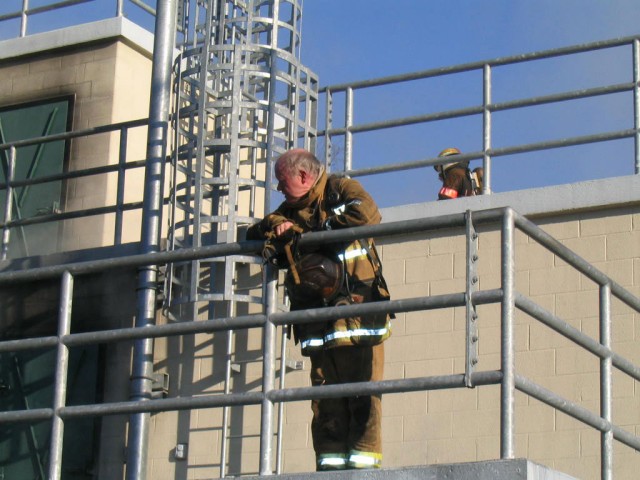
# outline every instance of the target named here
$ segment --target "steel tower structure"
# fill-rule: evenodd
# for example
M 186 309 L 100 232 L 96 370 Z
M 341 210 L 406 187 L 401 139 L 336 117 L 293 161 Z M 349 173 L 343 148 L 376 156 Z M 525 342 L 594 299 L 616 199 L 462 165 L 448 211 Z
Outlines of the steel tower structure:
M 318 82 L 316 76 L 300 63 L 302 0 L 196 0 L 185 0 L 179 4 L 178 31 L 182 39 L 182 50 L 175 64 L 174 137 L 170 223 L 168 249 L 177 249 L 237 241 L 243 226 L 251 224 L 269 210 L 272 179 L 271 162 L 282 152 L 295 146 L 315 149 Z M 221 261 L 197 260 L 172 267 L 167 274 L 166 303 L 169 318 L 176 320 L 235 315 L 239 303 L 261 303 L 261 299 L 247 295 L 236 287 L 238 265 L 255 262 L 254 258 L 228 257 Z
M 271 210 L 272 176 L 272 161 L 288 149 L 297 146 L 315 150 L 318 85 L 317 77 L 300 63 L 302 0 L 185 0 L 178 3 L 178 39 L 180 52 L 174 65 L 173 136 L 169 225 L 167 248 L 172 250 L 235 242 L 244 238 L 243 230 Z M 169 321 L 187 321 L 233 317 L 262 307 L 268 290 L 254 288 L 241 279 L 247 278 L 248 267 L 261 261 L 254 256 L 233 255 L 214 259 L 199 259 L 167 266 L 165 285 L 164 312 Z M 235 334 L 230 330 L 226 337 L 225 374 L 225 393 L 232 390 L 231 374 L 236 353 Z M 230 413 L 225 407 L 222 422 L 221 475 L 225 473 Z

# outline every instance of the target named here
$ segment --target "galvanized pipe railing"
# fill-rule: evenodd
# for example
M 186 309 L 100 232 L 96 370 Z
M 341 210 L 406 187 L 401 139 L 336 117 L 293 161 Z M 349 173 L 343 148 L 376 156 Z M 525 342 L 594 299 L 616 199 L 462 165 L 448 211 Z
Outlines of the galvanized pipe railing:
M 49 346 L 58 346 L 57 376 L 63 377 L 64 352 L 68 347 L 120 341 L 252 328 L 266 328 L 265 343 L 263 392 L 240 393 L 154 400 L 117 402 L 97 405 L 67 406 L 57 400 L 52 407 L 23 411 L 0 412 L 0 423 L 28 422 L 50 420 L 54 422 L 87 416 L 145 413 L 205 408 L 220 408 L 243 405 L 262 405 L 260 471 L 264 475 L 272 473 L 273 404 L 282 402 L 339 397 L 357 394 L 390 393 L 450 388 L 468 388 L 469 379 L 474 386 L 502 384 L 501 409 L 501 458 L 514 458 L 514 395 L 516 388 L 602 432 L 602 479 L 611 478 L 613 461 L 612 439 L 640 451 L 640 438 L 611 423 L 611 371 L 613 367 L 640 381 L 640 368 L 610 349 L 611 295 L 640 312 L 640 300 L 513 210 L 508 208 L 474 212 L 472 217 L 475 225 L 500 223 L 502 227 L 502 284 L 500 289 L 457 293 L 302 311 L 280 312 L 276 311 L 275 284 L 271 281 L 265 282 L 268 291 L 265 315 L 250 315 L 201 321 L 71 334 L 64 330 L 64 320 L 69 313 L 61 313 L 60 336 L 0 342 L 0 353 Z M 470 373 L 321 387 L 276 388 L 274 383 L 276 327 L 381 312 L 405 312 L 465 306 L 470 301 L 474 306 L 502 302 L 502 365 L 500 371 L 475 371 Z M 598 415 L 562 398 L 517 374 L 514 361 L 513 327 L 516 308 L 543 323 L 601 359 L 601 411 Z M 596 341 L 514 291 L 514 232 L 516 227 L 600 285 L 601 339 Z M 258 252 L 262 242 L 244 242 L 170 252 L 161 252 L 116 259 L 40 268 L 29 271 L 0 273 L 0 285 L 62 276 L 65 280 L 63 291 L 69 291 L 73 276 L 109 269 L 166 263 L 179 260 Z M 475 231 L 465 226 L 470 214 L 438 217 L 328 232 L 311 233 L 302 237 L 301 244 L 306 245 L 371 236 L 394 236 L 446 228 L 465 228 L 467 233 Z M 59 424 L 52 442 L 52 456 L 60 446 L 63 425 Z M 70 312 L 69 294 L 61 295 L 62 311 Z
M 353 165 L 354 134 L 471 116 L 482 116 L 482 151 L 469 152 L 456 158 L 463 160 L 482 159 L 484 170 L 483 193 L 491 193 L 492 187 L 492 158 L 518 153 L 523 153 L 633 137 L 635 143 L 634 170 L 636 174 L 640 173 L 640 69 L 639 39 L 634 36 L 501 58 L 384 77 L 356 82 L 332 85 L 321 88 L 320 93 L 326 95 L 326 129 L 317 133 L 325 139 L 325 152 L 328 156 L 335 136 L 344 136 L 345 174 L 354 177 L 420 168 L 442 164 L 443 160 L 436 157 L 382 164 L 372 168 L 361 168 Z M 634 96 L 634 111 L 633 128 L 590 135 L 539 142 L 511 147 L 493 148 L 492 143 L 493 134 L 491 120 L 492 113 L 527 107 L 613 94 L 623 92 L 632 92 Z M 531 61 L 614 48 L 628 45 L 633 49 L 632 82 L 571 91 L 492 104 L 493 93 L 491 74 L 494 68 Z M 354 112 L 357 108 L 354 101 L 355 92 L 366 89 L 474 71 L 482 71 L 483 103 L 454 110 L 427 113 L 411 116 L 358 124 L 353 123 Z M 345 122 L 343 127 L 332 126 L 331 111 L 334 107 L 334 100 L 336 93 L 344 93 Z
M 150 6 L 142 0 L 106 0 L 75 0 L 63 0 L 57 1 L 51 0 L 51 3 L 34 7 L 30 7 L 29 0 L 22 0 L 22 5 L 20 10 L 0 15 L 0 23 L 12 20 L 20 19 L 19 33 L 19 37 L 27 37 L 28 23 L 29 18 L 39 14 L 73 7 L 91 2 L 100 2 L 104 3 L 111 2 L 115 7 L 115 17 L 120 17 L 124 15 L 125 2 L 132 4 L 154 17 L 156 13 L 155 9 Z M 68 18 L 74 18 L 72 14 Z
M 171 96 L 171 79 L 176 27 L 177 0 L 158 0 L 154 42 L 148 127 L 140 246 L 141 254 L 154 253 L 161 250 L 163 194 L 165 167 L 168 143 Z M 131 480 L 145 480 L 147 476 L 147 457 L 150 417 L 148 412 L 130 415 L 128 431 L 126 479 Z M 135 341 L 133 346 L 132 371 L 130 386 L 130 398 L 142 401 L 150 401 L 153 381 L 153 360 L 154 344 L 151 338 L 142 338 Z M 158 265 L 144 265 L 138 270 L 135 327 L 141 329 L 154 325 L 157 313 Z
M 9 151 L 8 177 L 0 184 L 0 190 L 5 190 L 6 201 L 4 216 L 0 226 L 3 230 L 2 245 L 2 259 L 7 259 L 11 229 L 34 225 L 115 213 L 115 223 L 113 245 L 122 244 L 123 217 L 125 212 L 142 208 L 142 201 L 125 203 L 125 178 L 128 171 L 145 167 L 146 160 L 127 161 L 127 145 L 129 130 L 148 126 L 148 119 L 136 120 L 75 131 L 15 141 L 0 144 L 0 156 Z M 71 171 L 28 179 L 15 179 L 14 171 L 18 156 L 18 149 L 58 141 L 71 141 L 81 138 L 87 138 L 103 134 L 119 134 L 119 149 L 117 163 L 87 169 Z M 27 218 L 14 218 L 12 206 L 16 189 L 56 182 L 92 177 L 116 172 L 117 176 L 116 201 L 114 205 L 40 215 Z

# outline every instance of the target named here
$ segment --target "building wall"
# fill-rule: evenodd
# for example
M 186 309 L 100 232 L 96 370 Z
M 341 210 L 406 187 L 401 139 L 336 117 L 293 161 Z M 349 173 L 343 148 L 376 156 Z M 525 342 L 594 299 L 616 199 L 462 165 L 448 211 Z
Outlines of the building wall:
M 72 130 L 83 130 L 148 117 L 151 75 L 151 53 L 137 44 L 118 35 L 110 35 L 89 41 L 54 47 L 60 43 L 56 31 L 39 38 L 33 35 L 14 45 L 19 47 L 30 41 L 34 47 L 18 56 L 5 55 L 16 41 L 3 42 L 9 45 L 0 57 L 0 107 L 70 95 L 74 97 Z M 81 277 L 83 296 L 74 304 L 74 314 L 96 329 L 132 327 L 135 314 L 136 277 L 134 273 L 124 274 L 115 281 L 107 273 L 93 282 Z M 117 174 L 110 173 L 67 180 L 65 186 L 66 202 L 60 207 L 65 212 L 116 205 Z M 60 252 L 114 245 L 115 215 L 109 214 L 64 221 Z M 99 449 L 95 458 L 95 469 L 100 472 L 100 478 L 123 478 L 127 416 L 104 417 L 100 423 Z M 120 133 L 116 132 L 78 138 L 71 141 L 68 170 L 73 171 L 118 164 L 120 149 Z M 102 346 L 101 365 L 105 370 L 101 401 L 114 402 L 128 400 L 131 356 L 131 344 L 127 342 Z M 128 161 L 145 159 L 147 126 L 128 130 L 126 157 Z M 127 170 L 125 180 L 125 202 L 141 202 L 143 197 L 144 169 Z M 121 242 L 126 243 L 140 240 L 141 211 L 125 212 Z M 106 26 L 120 25 L 127 20 L 115 19 L 111 22 L 89 25 L 82 34 L 90 38 Z M 61 36 L 75 37 L 79 29 L 66 29 Z M 52 308 L 52 318 L 57 318 L 57 308 Z M 26 302 L 22 297 L 16 303 Z
M 0 60 L 0 74 L 4 78 L 0 85 L 0 106 L 12 105 L 65 95 L 74 95 L 73 118 L 73 130 L 82 130 L 115 123 L 146 118 L 148 114 L 151 71 L 151 58 L 149 53 L 133 47 L 122 39 L 112 38 L 81 46 L 75 45 L 69 48 L 40 51 L 30 55 Z M 66 201 L 62 208 L 64 212 L 115 205 L 116 199 L 117 174 L 112 173 L 67 180 L 65 189 Z M 114 244 L 115 215 L 109 214 L 64 221 L 61 251 L 90 248 Z M 70 171 L 117 164 L 120 147 L 120 133 L 108 133 L 75 139 L 71 143 L 71 153 L 68 167 Z M 130 131 L 127 146 L 127 160 L 141 160 L 145 157 L 147 127 L 143 126 Z M 126 202 L 142 201 L 144 169 L 134 169 L 126 173 Z M 140 212 L 125 213 L 122 242 L 138 241 L 140 234 Z
M 500 389 L 497 385 L 474 388 L 384 395 L 383 404 L 384 466 L 391 467 L 497 459 L 500 455 Z M 533 215 L 536 224 L 637 296 L 640 292 L 640 212 L 637 204 Z M 450 230 L 402 236 L 378 241 L 388 282 L 394 299 L 463 292 L 465 287 L 465 232 Z M 448 309 L 399 314 L 393 325 L 393 334 L 386 344 L 385 379 L 396 379 L 464 373 L 465 359 L 465 308 Z M 599 412 L 599 360 L 523 313 L 517 311 L 515 332 L 516 372 L 595 413 Z M 515 454 L 582 479 L 599 479 L 600 433 L 522 393 L 516 393 Z M 598 340 L 598 288 L 528 236 L 516 233 L 516 290 L 588 335 Z M 219 474 L 222 411 L 218 409 L 156 415 L 152 430 L 149 466 L 152 478 L 216 478 Z M 217 335 L 156 343 L 157 368 L 173 370 L 171 395 L 198 395 L 223 391 L 226 336 Z M 257 473 L 259 458 L 259 406 L 230 408 L 229 475 Z M 283 472 L 314 471 L 314 456 L 310 434 L 311 413 L 308 401 L 285 404 Z M 262 345 L 260 332 L 236 332 L 234 359 L 243 369 L 231 377 L 232 392 L 259 391 L 262 373 L 261 358 Z M 613 422 L 636 435 L 640 433 L 640 394 L 636 381 L 616 371 L 613 383 Z M 479 371 L 500 369 L 500 305 L 479 306 Z M 638 365 L 639 361 L 640 317 L 615 299 L 612 306 L 614 350 Z M 479 289 L 484 290 L 500 287 L 500 228 L 479 229 Z M 613 471 L 616 479 L 634 479 L 640 466 L 640 454 L 616 442 Z M 304 361 L 304 369 L 286 374 L 286 387 L 308 386 L 309 361 L 299 355 L 299 347 L 288 341 L 287 358 Z M 189 444 L 187 461 L 173 460 L 172 450 L 177 442 Z M 425 205 L 430 209 L 447 208 L 462 211 L 469 206 L 457 200 L 444 207 L 440 201 Z M 391 211 L 385 220 L 403 216 L 402 211 Z

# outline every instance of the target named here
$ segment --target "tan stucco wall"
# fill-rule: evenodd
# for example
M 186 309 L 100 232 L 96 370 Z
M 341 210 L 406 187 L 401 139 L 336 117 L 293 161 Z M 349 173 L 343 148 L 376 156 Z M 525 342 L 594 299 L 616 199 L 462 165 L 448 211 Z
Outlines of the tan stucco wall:
M 67 95 L 74 95 L 73 130 L 82 130 L 115 123 L 148 117 L 151 68 L 150 55 L 133 48 L 123 41 L 112 39 L 79 47 L 42 52 L 17 59 L 0 61 L 0 105 L 4 106 Z M 68 180 L 66 184 L 66 202 L 62 207 L 64 212 L 114 205 L 116 201 L 117 174 L 113 173 Z M 111 214 L 64 221 L 61 251 L 88 248 L 113 244 L 114 236 L 115 216 Z M 69 170 L 78 170 L 118 163 L 120 133 L 107 133 L 72 140 Z M 128 132 L 127 157 L 128 161 L 144 159 L 146 150 L 146 127 L 139 127 Z M 144 172 L 142 168 L 127 171 L 125 202 L 141 201 Z M 140 229 L 140 212 L 125 213 L 122 242 L 139 241 Z
M 475 388 L 384 395 L 384 466 L 391 467 L 496 459 L 500 457 L 500 388 L 495 385 Z M 636 295 L 640 294 L 640 214 L 637 206 L 536 217 L 535 223 Z M 465 312 L 463 308 L 399 314 L 393 325 L 393 335 L 386 343 L 385 379 L 395 379 L 464 373 L 465 357 Z M 522 313 L 517 311 L 515 332 L 516 372 L 595 413 L 599 411 L 599 360 Z M 441 231 L 378 241 L 386 275 L 394 299 L 462 292 L 465 287 L 465 241 L 459 231 Z M 599 433 L 521 393 L 516 393 L 515 454 L 585 480 L 600 478 L 600 437 Z M 519 232 L 515 236 L 516 290 L 588 335 L 598 339 L 598 288 L 527 236 Z M 153 479 L 194 478 L 216 478 L 219 474 L 222 411 L 218 409 L 155 415 L 151 435 L 150 474 Z M 194 340 L 173 340 L 156 342 L 157 368 L 173 370 L 171 396 L 223 392 L 225 335 L 201 336 Z M 283 472 L 314 471 L 314 457 L 310 435 L 311 414 L 308 401 L 286 404 L 284 424 Z M 259 406 L 231 408 L 230 475 L 256 473 L 259 460 Z M 258 332 L 237 332 L 234 361 L 242 365 L 242 372 L 232 375 L 233 392 L 260 390 L 262 342 Z M 616 371 L 613 383 L 613 422 L 635 434 L 640 434 L 640 394 L 637 383 Z M 480 333 L 478 371 L 500 369 L 500 305 L 478 306 Z M 612 305 L 614 350 L 635 363 L 640 363 L 640 318 L 617 300 Z M 479 289 L 484 290 L 500 287 L 500 229 L 482 228 L 479 237 Z M 613 471 L 616 479 L 633 479 L 640 467 L 640 454 L 616 442 Z M 304 361 L 304 369 L 286 374 L 286 387 L 308 386 L 309 361 L 299 356 L 298 347 L 288 342 L 288 357 Z M 189 444 L 187 461 L 173 461 L 172 450 L 177 442 Z

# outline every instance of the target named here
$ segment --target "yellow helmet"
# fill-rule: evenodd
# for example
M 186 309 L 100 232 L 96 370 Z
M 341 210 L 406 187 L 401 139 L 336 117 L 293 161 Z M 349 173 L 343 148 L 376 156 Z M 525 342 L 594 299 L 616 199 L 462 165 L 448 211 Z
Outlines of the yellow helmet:
M 468 166 L 468 162 L 457 162 L 453 161 L 450 163 L 439 165 L 435 165 L 434 168 L 438 173 L 442 173 L 460 163 L 466 167 Z M 450 147 L 443 150 L 438 154 L 438 158 L 451 156 L 458 155 L 462 153 L 459 149 L 454 147 Z
M 451 148 L 447 148 L 441 151 L 438 155 L 438 157 L 445 157 L 447 156 L 460 154 L 462 153 L 458 148 L 452 147 Z

